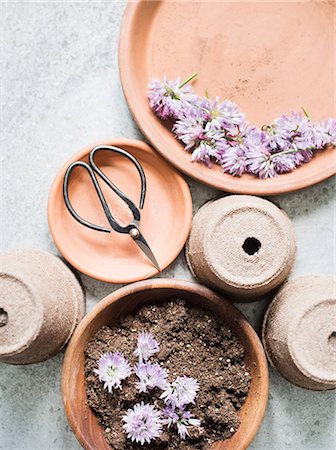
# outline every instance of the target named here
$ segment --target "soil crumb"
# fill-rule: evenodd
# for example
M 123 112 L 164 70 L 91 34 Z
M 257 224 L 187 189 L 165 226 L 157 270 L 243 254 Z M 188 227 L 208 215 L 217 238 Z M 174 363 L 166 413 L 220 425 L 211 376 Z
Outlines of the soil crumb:
M 238 413 L 248 394 L 251 379 L 249 370 L 244 363 L 244 349 L 225 323 L 204 310 L 187 307 L 183 300 L 173 299 L 168 302 L 141 307 L 135 315 L 124 316 L 113 328 L 103 326 L 90 341 L 85 354 L 85 373 L 88 402 L 103 429 L 106 440 L 116 450 L 137 450 L 141 449 L 160 450 L 176 450 L 209 449 L 215 441 L 224 440 L 236 432 L 240 424 Z M 157 408 L 161 408 L 160 391 L 151 390 L 149 394 L 139 393 L 135 386 L 136 376 L 132 375 L 124 381 L 122 390 L 116 389 L 110 394 L 106 391 L 93 370 L 97 368 L 100 357 L 103 353 L 121 351 L 133 366 L 138 362 L 133 352 L 136 346 L 139 331 L 151 332 L 160 345 L 160 351 L 152 357 L 151 361 L 160 363 L 167 371 L 170 383 L 178 376 L 186 376 L 196 378 L 200 386 L 196 399 L 196 404 L 187 408 L 201 421 L 201 427 L 190 427 L 190 436 L 183 440 L 179 438 L 175 427 L 165 428 L 160 437 L 146 445 L 134 444 L 128 439 L 122 428 L 122 417 L 129 408 L 142 401 L 154 404 Z

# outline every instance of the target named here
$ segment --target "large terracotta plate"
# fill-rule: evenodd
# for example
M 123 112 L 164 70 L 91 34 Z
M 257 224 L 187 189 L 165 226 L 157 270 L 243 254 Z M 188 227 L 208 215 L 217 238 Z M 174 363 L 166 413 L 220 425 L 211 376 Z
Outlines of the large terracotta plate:
M 194 84 L 196 91 L 202 95 L 207 87 L 210 95 L 234 100 L 247 115 L 249 121 L 259 126 L 270 121 L 282 113 L 288 113 L 306 106 L 315 121 L 335 115 L 335 50 L 334 46 L 336 7 L 335 1 L 264 1 L 254 2 L 222 1 L 218 2 L 198 1 L 138 1 L 128 2 L 122 25 L 119 52 L 121 78 L 125 95 L 133 115 L 140 128 L 156 149 L 181 171 L 204 183 L 229 192 L 262 195 L 272 195 L 297 190 L 322 181 L 336 172 L 335 151 L 331 148 L 320 153 L 309 163 L 290 173 L 267 180 L 260 180 L 250 174 L 239 178 L 222 173 L 217 165 L 210 169 L 200 163 L 190 163 L 190 156 L 162 122 L 150 110 L 146 97 L 147 85 L 151 77 L 186 77 L 198 70 L 199 75 Z
M 83 149 L 66 162 L 57 174 L 50 191 L 48 209 L 49 227 L 53 238 L 60 252 L 75 268 L 96 279 L 113 283 L 128 283 L 148 278 L 158 273 L 156 269 L 128 235 L 115 232 L 105 233 L 90 229 L 78 223 L 70 214 L 65 205 L 63 197 L 63 180 L 67 167 L 73 162 L 79 160 L 88 161 L 88 154 L 96 145 L 113 145 L 124 149 L 136 157 L 142 166 L 146 175 L 147 189 L 144 207 L 141 212 L 140 229 L 151 248 L 162 270 L 168 266 L 182 250 L 190 230 L 192 215 L 192 206 L 191 195 L 187 184 L 179 173 L 145 143 L 137 140 L 120 139 L 98 142 Z M 95 224 L 110 227 L 87 172 L 81 169 L 76 168 L 70 177 L 69 194 L 73 206 L 80 216 Z M 124 157 L 108 151 L 97 154 L 96 163 L 115 185 L 137 204 L 139 200 L 141 183 L 136 168 Z M 103 183 L 99 183 L 112 212 L 120 223 L 130 223 L 133 218 L 128 207 Z

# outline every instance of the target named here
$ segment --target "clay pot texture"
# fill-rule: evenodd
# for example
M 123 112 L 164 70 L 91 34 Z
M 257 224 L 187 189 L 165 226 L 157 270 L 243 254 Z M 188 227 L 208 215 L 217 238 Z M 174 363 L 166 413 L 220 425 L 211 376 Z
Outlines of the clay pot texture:
M 196 284 L 182 281 L 166 279 L 157 279 L 134 283 L 116 291 L 98 303 L 88 315 L 81 322 L 70 341 L 65 356 L 62 375 L 62 387 L 64 407 L 70 424 L 82 446 L 86 449 L 95 450 L 112 450 L 104 438 L 103 430 L 98 423 L 94 414 L 88 405 L 85 388 L 84 367 L 84 353 L 90 340 L 103 325 L 113 326 L 121 316 L 133 313 L 146 303 L 159 302 L 173 298 L 185 299 L 192 307 L 201 307 L 214 313 L 229 325 L 234 335 L 239 339 L 245 350 L 245 363 L 250 368 L 252 380 L 250 390 L 245 403 L 239 413 L 241 424 L 237 432 L 230 438 L 224 441 L 218 442 L 213 446 L 211 450 L 246 449 L 256 434 L 264 416 L 268 398 L 268 373 L 267 364 L 261 342 L 252 327 L 241 313 L 227 300 L 203 286 Z
M 335 315 L 336 305 L 336 282 L 332 277 L 320 276 L 312 276 L 310 277 L 302 277 L 290 281 L 283 286 L 269 306 L 263 322 L 263 342 L 270 363 L 282 376 L 292 383 L 307 389 L 318 390 L 336 389 L 336 319 Z
M 294 191 L 320 182 L 336 173 L 335 148 L 331 146 L 316 154 L 310 162 L 291 172 L 264 180 L 249 174 L 238 177 L 223 173 L 219 165 L 213 164 L 210 170 L 205 164 L 190 162 L 190 155 L 170 130 L 169 122 L 160 120 L 150 108 L 146 95 L 150 78 L 156 78 L 185 79 L 195 71 L 200 72 L 192 84 L 197 94 L 203 96 L 207 89 L 211 97 L 220 96 L 221 100 L 229 99 L 237 103 L 252 124 L 260 127 L 282 114 L 301 110 L 301 105 L 308 105 L 316 121 L 335 116 L 334 46 L 325 44 L 334 41 L 335 1 L 288 1 L 284 2 L 268 1 L 217 1 L 214 6 L 207 1 L 173 1 L 167 0 L 153 1 L 133 0 L 128 2 L 121 27 L 119 46 L 119 65 L 123 90 L 131 112 L 141 131 L 161 155 L 182 172 L 208 185 L 227 192 L 266 196 Z M 293 60 L 299 62 L 293 71 Z
M 195 215 L 186 251 L 187 262 L 194 276 L 202 283 L 218 290 L 226 292 L 240 300 L 249 300 L 266 294 L 281 284 L 287 277 L 294 263 L 296 252 L 296 241 L 294 227 L 286 214 L 269 201 L 253 196 L 238 196 L 232 195 L 208 202 Z
M 144 207 L 141 211 L 140 230 L 146 239 L 158 262 L 162 271 L 179 255 L 184 246 L 190 231 L 192 216 L 192 201 L 189 187 L 181 175 L 144 142 L 130 139 L 108 139 L 89 145 L 71 157 L 58 172 L 50 190 L 48 206 L 48 217 L 50 232 L 60 252 L 67 261 L 78 270 L 93 278 L 112 283 L 128 283 L 156 276 L 158 271 L 128 234 L 122 234 L 115 231 L 104 233 L 89 229 L 76 221 L 67 210 L 63 195 L 63 184 L 65 172 L 70 164 L 79 160 L 87 162 L 90 151 L 97 146 L 116 146 L 132 154 L 142 166 L 145 173 L 147 186 Z M 93 223 L 109 226 L 107 220 L 87 171 L 77 168 L 75 173 L 71 176 L 69 186 L 69 195 L 74 208 L 80 216 Z M 134 166 L 125 157 L 108 151 L 103 151 L 97 155 L 96 163 L 109 179 L 131 199 L 136 203 L 140 197 L 140 179 Z M 133 217 L 128 207 L 105 183 L 98 181 L 111 211 L 121 223 L 130 223 Z
M 77 325 L 83 316 L 85 307 L 83 292 L 75 276 L 67 266 L 57 257 L 46 252 L 33 249 L 23 249 L 2 254 L 0 281 L 1 288 L 0 311 L 0 361 L 12 364 L 28 364 L 43 361 L 58 353 L 68 341 Z

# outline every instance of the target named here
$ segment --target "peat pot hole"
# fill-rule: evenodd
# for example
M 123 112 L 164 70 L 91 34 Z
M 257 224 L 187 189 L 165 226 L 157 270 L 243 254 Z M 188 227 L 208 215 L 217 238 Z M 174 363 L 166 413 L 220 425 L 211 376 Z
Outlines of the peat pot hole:
M 329 335 L 328 340 L 329 344 L 336 348 L 336 331 L 333 332 Z
M 2 308 L 0 308 L 0 327 L 2 327 L 6 326 L 8 319 L 8 315 L 6 311 Z
M 246 254 L 253 255 L 258 252 L 261 247 L 261 242 L 257 239 L 252 237 L 248 237 L 244 242 L 242 246 L 242 247 Z

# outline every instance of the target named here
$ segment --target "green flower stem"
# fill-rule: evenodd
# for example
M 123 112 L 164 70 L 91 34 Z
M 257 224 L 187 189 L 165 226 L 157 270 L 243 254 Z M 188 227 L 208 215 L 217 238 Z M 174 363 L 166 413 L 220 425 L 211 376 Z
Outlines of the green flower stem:
M 310 114 L 307 109 L 303 106 L 302 105 L 302 109 L 306 117 L 310 120 L 311 120 Z
M 282 155 L 291 154 L 299 151 L 299 149 L 290 149 L 288 150 L 287 150 L 273 154 L 270 157 L 270 159 L 272 159 L 280 155 Z
M 180 89 L 191 81 L 196 77 L 197 77 L 198 73 L 199 72 L 195 72 L 179 85 L 179 87 Z

